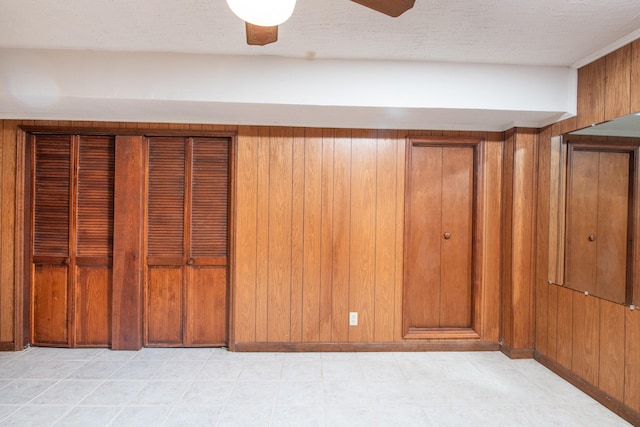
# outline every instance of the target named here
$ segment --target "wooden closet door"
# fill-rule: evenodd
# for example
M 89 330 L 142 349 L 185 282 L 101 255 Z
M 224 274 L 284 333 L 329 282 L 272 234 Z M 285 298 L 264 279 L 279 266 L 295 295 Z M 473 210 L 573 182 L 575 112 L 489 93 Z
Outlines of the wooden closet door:
M 229 140 L 221 138 L 149 138 L 147 262 L 148 266 L 147 287 L 147 344 L 152 345 L 183 345 L 188 346 L 225 345 L 227 338 L 228 219 L 229 177 Z
M 111 341 L 110 337 L 111 325 L 111 302 L 113 235 L 114 170 L 115 158 L 115 138 L 107 136 L 80 136 L 78 144 L 76 218 L 75 285 L 75 304 L 74 317 L 76 346 L 109 346 Z
M 40 135 L 31 137 L 33 170 L 32 179 L 32 221 L 33 237 L 31 254 L 32 272 L 31 294 L 32 298 L 31 309 L 32 344 L 39 345 L 67 346 L 71 344 L 69 311 L 70 301 L 70 246 L 71 178 L 72 162 L 71 153 L 72 137 L 67 135 Z
M 472 319 L 472 256 L 474 177 L 474 147 L 419 146 L 413 145 L 410 153 L 407 220 L 405 234 L 407 241 L 405 260 L 404 325 L 406 333 L 412 330 L 427 330 L 461 328 L 470 328 Z
M 227 341 L 227 316 L 228 216 L 229 186 L 229 144 L 227 139 L 195 138 L 190 141 L 191 163 L 189 226 L 190 230 L 189 248 L 187 302 L 187 345 L 224 345 Z
M 111 308 L 110 301 L 113 216 L 114 137 L 105 136 L 37 135 L 32 138 L 33 166 L 33 190 L 32 297 L 32 342 L 38 345 L 106 347 L 110 345 L 110 326 Z
M 180 345 L 183 340 L 183 294 L 182 296 L 184 266 L 186 262 L 185 253 L 185 187 L 186 155 L 184 138 L 151 138 L 148 142 L 148 185 L 147 246 L 147 293 L 146 297 L 147 343 L 153 345 Z

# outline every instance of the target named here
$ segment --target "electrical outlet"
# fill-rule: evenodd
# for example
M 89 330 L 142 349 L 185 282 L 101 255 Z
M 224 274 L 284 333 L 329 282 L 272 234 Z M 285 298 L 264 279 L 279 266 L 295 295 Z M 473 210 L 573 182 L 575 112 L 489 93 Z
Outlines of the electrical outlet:
M 349 325 L 352 326 L 357 326 L 358 324 L 358 312 L 350 312 L 349 315 Z

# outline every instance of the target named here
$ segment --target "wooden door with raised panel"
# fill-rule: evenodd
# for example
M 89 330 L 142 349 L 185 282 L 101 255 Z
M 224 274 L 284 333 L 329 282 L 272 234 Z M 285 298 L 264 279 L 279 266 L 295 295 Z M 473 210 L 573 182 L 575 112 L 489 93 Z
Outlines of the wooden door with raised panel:
M 147 231 L 146 322 L 146 346 L 206 346 L 225 345 L 227 341 L 228 224 L 229 178 L 229 139 L 223 138 L 152 137 L 148 139 L 147 212 Z
M 466 330 L 471 328 L 473 319 L 472 272 L 473 217 L 474 207 L 474 146 L 439 145 L 412 143 L 408 154 L 407 187 L 407 205 L 405 215 L 405 273 L 403 309 L 404 313 L 404 335 L 429 331 Z
M 111 275 L 113 226 L 114 137 L 109 136 L 47 135 L 30 136 L 30 151 L 32 158 L 31 192 L 32 207 L 31 278 L 31 342 L 36 345 L 80 347 L 106 347 L 110 345 L 111 289 Z

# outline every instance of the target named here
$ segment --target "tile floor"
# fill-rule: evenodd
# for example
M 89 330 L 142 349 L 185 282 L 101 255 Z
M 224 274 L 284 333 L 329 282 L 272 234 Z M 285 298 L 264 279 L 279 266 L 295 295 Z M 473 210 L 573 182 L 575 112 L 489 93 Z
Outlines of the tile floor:
M 0 352 L 0 426 L 341 426 L 625 426 L 629 424 L 533 360 L 510 360 L 499 352 L 361 353 L 232 353 L 222 349 L 145 349 L 135 352 L 112 351 L 104 349 L 67 349 L 31 348 L 21 352 Z

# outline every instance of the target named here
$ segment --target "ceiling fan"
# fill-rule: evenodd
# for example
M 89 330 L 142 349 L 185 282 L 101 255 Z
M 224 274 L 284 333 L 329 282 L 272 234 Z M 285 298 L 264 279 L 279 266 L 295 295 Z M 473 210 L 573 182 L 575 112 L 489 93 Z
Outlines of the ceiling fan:
M 271 2 L 263 0 L 252 1 L 242 0 L 227 0 L 228 5 L 236 15 L 245 21 L 247 44 L 264 46 L 278 40 L 278 26 L 290 17 L 294 9 L 296 0 L 275 0 Z M 413 7 L 416 0 L 350 0 L 366 7 L 392 17 L 397 17 Z

